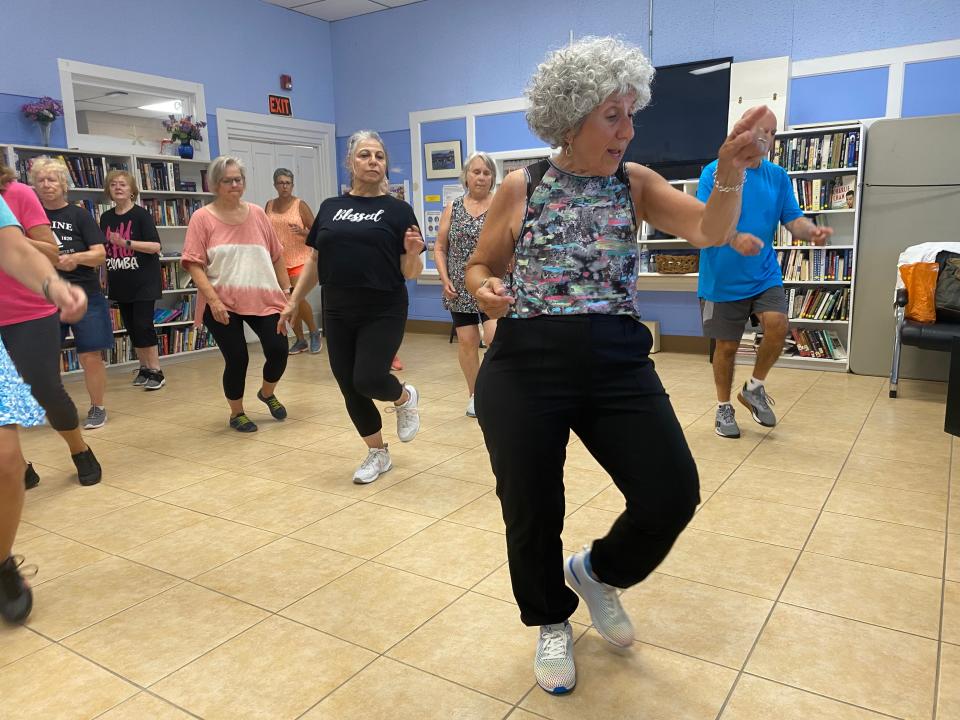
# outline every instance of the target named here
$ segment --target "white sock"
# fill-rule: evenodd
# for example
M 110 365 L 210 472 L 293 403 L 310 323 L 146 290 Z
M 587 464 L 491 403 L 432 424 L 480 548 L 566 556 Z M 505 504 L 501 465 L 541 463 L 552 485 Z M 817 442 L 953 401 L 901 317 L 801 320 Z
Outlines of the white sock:
M 756 379 L 756 378 L 751 376 L 749 380 L 747 381 L 746 386 L 749 391 L 753 391 L 760 387 L 764 386 L 764 381 Z
M 725 406 L 732 406 L 731 402 L 727 401 L 725 402 L 719 402 L 718 405 L 718 409 L 722 409 Z

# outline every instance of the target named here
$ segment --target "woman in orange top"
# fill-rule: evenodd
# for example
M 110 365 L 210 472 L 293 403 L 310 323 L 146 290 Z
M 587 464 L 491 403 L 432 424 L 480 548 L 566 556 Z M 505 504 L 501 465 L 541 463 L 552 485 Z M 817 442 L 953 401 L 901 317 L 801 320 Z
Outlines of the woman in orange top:
M 293 195 L 294 177 L 292 171 L 285 168 L 278 168 L 273 175 L 273 183 L 279 197 L 266 202 L 265 210 L 283 246 L 283 253 L 291 283 L 295 286 L 305 263 L 309 261 L 311 256 L 311 249 L 306 246 L 305 241 L 314 221 L 314 217 L 307 203 Z M 319 353 L 322 346 L 322 335 L 316 324 L 312 308 L 305 298 L 300 304 L 298 313 L 293 322 L 293 329 L 297 339 L 288 351 L 291 355 L 301 353 L 308 349 L 312 353 Z M 306 324 L 309 331 L 309 344 L 303 333 L 302 323 Z

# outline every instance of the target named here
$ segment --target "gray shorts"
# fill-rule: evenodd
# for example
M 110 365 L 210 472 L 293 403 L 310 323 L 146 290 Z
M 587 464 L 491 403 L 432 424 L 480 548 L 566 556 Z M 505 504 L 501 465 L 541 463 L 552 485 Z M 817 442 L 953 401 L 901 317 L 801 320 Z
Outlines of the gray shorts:
M 787 300 L 783 286 L 774 286 L 755 296 L 740 300 L 725 302 L 716 302 L 701 300 L 703 332 L 706 337 L 724 341 L 739 341 L 744 333 L 747 321 L 751 314 L 758 315 L 765 312 L 774 312 L 787 315 Z

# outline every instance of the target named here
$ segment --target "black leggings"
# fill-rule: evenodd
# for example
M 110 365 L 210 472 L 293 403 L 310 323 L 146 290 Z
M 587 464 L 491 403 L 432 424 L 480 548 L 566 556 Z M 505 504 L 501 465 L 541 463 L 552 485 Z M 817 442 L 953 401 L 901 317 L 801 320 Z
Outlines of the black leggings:
M 157 337 L 154 327 L 153 319 L 155 300 L 145 300 L 130 302 L 116 302 L 124 325 L 132 339 L 134 347 L 138 349 L 153 347 L 157 346 Z
M 653 337 L 643 325 L 629 316 L 582 315 L 500 320 L 494 340 L 483 361 L 476 385 L 476 410 L 489 454 L 504 517 L 511 582 L 523 622 L 530 626 L 565 622 L 578 605 L 577 595 L 565 585 L 561 541 L 565 510 L 563 470 L 570 430 L 574 431 L 626 498 L 626 508 L 605 536 L 592 542 L 591 565 L 600 581 L 624 589 L 644 579 L 666 556 L 678 535 L 689 522 L 700 499 L 697 469 L 676 416 L 648 355 Z
M 361 438 L 373 435 L 382 429 L 382 420 L 373 400 L 394 402 L 403 395 L 403 386 L 390 372 L 391 363 L 402 342 L 407 314 L 407 296 L 405 285 L 400 291 L 388 292 L 365 289 L 325 288 L 325 328 L 330 366 L 344 398 L 348 413 Z
M 47 317 L 0 327 L 0 336 L 18 372 L 26 383 L 30 384 L 32 395 L 46 412 L 49 424 L 57 431 L 72 431 L 79 427 L 77 408 L 62 384 L 60 372 L 60 328 L 59 315 L 55 313 Z
M 225 325 L 215 320 L 208 305 L 204 312 L 203 322 L 214 338 L 225 362 L 223 377 L 224 394 L 228 400 L 238 400 L 243 398 L 249 358 L 246 340 L 244 334 L 243 323 L 247 324 L 258 336 L 266 360 L 263 369 L 263 378 L 265 382 L 272 383 L 278 382 L 284 373 L 288 358 L 288 346 L 286 336 L 276 332 L 280 313 L 264 316 L 239 315 L 229 311 L 229 323 Z

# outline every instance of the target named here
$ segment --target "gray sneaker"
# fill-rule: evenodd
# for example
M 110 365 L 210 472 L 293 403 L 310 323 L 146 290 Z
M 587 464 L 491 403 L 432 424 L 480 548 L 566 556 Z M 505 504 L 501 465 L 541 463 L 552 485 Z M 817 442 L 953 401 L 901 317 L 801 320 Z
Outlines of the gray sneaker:
M 316 354 L 320 352 L 322 348 L 322 332 L 319 330 L 309 333 L 309 352 L 312 354 Z
M 735 410 L 729 403 L 725 403 L 717 408 L 715 422 L 715 431 L 717 435 L 727 438 L 738 438 L 742 435 L 735 419 Z
M 737 397 L 740 402 L 750 410 L 753 418 L 756 422 L 765 427 L 775 427 L 776 423 L 776 417 L 770 406 L 776 403 L 773 398 L 767 395 L 763 385 L 754 390 L 748 390 L 745 383 Z
M 147 367 L 141 366 L 138 371 L 132 383 L 134 387 L 141 387 L 147 382 L 149 370 Z
M 305 340 L 301 340 L 297 339 L 290 347 L 288 352 L 290 356 L 291 355 L 299 354 L 305 352 L 308 348 L 307 342 Z
M 157 390 L 165 386 L 165 378 L 163 372 L 160 370 L 148 370 L 148 376 L 146 381 L 143 386 L 145 390 L 150 391 Z
M 85 421 L 83 425 L 84 429 L 96 429 L 101 427 L 107 422 L 107 411 L 92 405 L 89 410 Z

